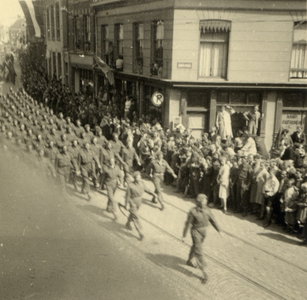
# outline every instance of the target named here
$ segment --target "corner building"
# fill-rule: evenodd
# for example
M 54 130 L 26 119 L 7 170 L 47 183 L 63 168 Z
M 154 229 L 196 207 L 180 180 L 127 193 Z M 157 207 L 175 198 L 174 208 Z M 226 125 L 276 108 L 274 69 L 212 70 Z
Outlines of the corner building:
M 264 113 L 264 117 L 260 122 L 257 134 L 262 137 L 268 150 L 270 150 L 274 140 L 281 127 L 294 131 L 297 125 L 302 123 L 306 127 L 307 100 L 306 95 L 307 67 L 307 25 L 306 2 L 301 0 L 287 1 L 264 1 L 236 0 L 222 1 L 197 0 L 184 1 L 180 0 L 156 1 L 142 0 L 119 1 L 94 0 L 91 5 L 95 20 L 95 53 L 112 67 L 115 68 L 117 58 L 123 56 L 123 68 L 119 71 L 114 71 L 116 89 L 125 94 L 137 96 L 138 116 L 154 115 L 159 118 L 164 126 L 170 128 L 181 119 L 182 124 L 192 129 L 194 137 L 200 137 L 202 133 L 215 125 L 217 113 L 222 105 L 231 105 L 237 113 L 232 116 L 232 124 L 234 133 L 245 124 L 242 113 L 251 110 L 255 105 L 259 105 L 260 111 Z M 106 84 L 102 73 L 94 72 L 94 85 Z M 153 97 L 158 93 L 162 99 L 162 104 L 155 102 Z

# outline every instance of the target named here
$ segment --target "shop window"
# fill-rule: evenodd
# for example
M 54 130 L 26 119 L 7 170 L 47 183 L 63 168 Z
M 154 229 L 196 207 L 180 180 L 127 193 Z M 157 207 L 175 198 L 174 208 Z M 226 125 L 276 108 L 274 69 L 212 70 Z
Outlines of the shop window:
M 221 21 L 210 20 L 206 21 L 200 21 L 200 42 L 199 65 L 199 77 L 213 77 L 226 78 L 227 76 L 228 45 L 231 22 L 225 21 Z
M 54 7 L 52 4 L 50 8 L 51 14 L 51 36 L 52 40 L 55 40 L 55 20 L 54 11 Z
M 46 12 L 47 18 L 47 22 L 46 20 L 47 24 L 47 37 L 50 41 L 50 11 L 48 7 Z
M 60 8 L 59 3 L 58 1 L 55 5 L 56 13 L 56 38 L 59 42 L 60 40 Z
M 283 96 L 283 106 L 286 107 L 296 107 L 303 108 L 307 107 L 304 100 L 304 95 L 301 93 L 285 93 Z
M 119 56 L 123 56 L 123 51 L 124 33 L 124 28 L 123 24 L 116 24 L 115 27 L 115 35 L 116 53 L 117 59 Z
M 143 73 L 143 59 L 144 39 L 144 24 L 142 23 L 134 23 L 134 48 L 133 46 L 134 52 L 134 73 L 141 74 Z
M 291 60 L 290 77 L 291 78 L 307 78 L 307 23 L 306 21 L 304 22 L 295 22 L 294 24 L 293 37 L 293 43 Z
M 188 104 L 187 102 L 188 107 L 197 107 L 208 108 L 209 106 L 210 99 L 210 95 L 208 91 L 189 91 L 188 94 Z
M 161 20 L 157 21 L 154 21 L 152 25 L 152 63 L 151 74 L 154 75 L 162 75 L 163 65 L 163 56 L 164 36 L 164 22 Z
M 83 40 L 84 46 L 84 50 L 88 52 L 89 50 L 90 52 L 90 45 L 91 41 L 90 38 L 91 34 L 90 17 L 89 15 L 84 15 L 83 18 L 83 34 L 84 42 Z

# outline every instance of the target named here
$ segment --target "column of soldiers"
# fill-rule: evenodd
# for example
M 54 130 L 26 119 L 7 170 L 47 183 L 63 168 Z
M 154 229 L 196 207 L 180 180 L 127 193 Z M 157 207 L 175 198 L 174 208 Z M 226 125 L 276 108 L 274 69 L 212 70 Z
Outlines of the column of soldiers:
M 73 124 L 69 116 L 65 119 L 61 112 L 58 116 L 54 115 L 53 110 L 36 101 L 24 91 L 16 93 L 11 89 L 9 94 L 0 98 L 0 109 L 1 139 L 5 148 L 11 148 L 21 159 L 25 158 L 29 164 L 41 170 L 45 175 L 58 181 L 65 197 L 68 197 L 66 186 L 68 181 L 72 184 L 75 190 L 79 191 L 78 181 L 82 181 L 81 192 L 86 195 L 87 200 L 91 201 L 91 186 L 96 189 L 106 189 L 109 200 L 107 206 L 107 211 L 115 215 L 115 206 L 114 194 L 118 185 L 122 186 L 127 185 L 134 170 L 133 163 L 135 159 L 140 166 L 140 160 L 132 144 L 132 140 L 127 139 L 127 147 L 119 140 L 117 134 L 114 134 L 113 140 L 107 140 L 103 134 L 100 127 L 96 127 L 93 133 L 89 125 L 81 126 L 80 119 Z M 153 202 L 157 202 L 158 195 L 154 194 Z

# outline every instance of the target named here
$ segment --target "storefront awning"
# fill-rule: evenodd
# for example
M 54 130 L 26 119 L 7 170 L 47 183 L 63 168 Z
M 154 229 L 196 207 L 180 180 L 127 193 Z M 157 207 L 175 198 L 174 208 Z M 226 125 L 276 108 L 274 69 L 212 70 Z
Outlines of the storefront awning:
M 205 31 L 216 31 L 214 32 L 220 31 L 229 32 L 231 29 L 231 23 L 230 21 L 218 20 L 203 20 L 201 21 L 200 22 L 200 30 L 204 32 Z

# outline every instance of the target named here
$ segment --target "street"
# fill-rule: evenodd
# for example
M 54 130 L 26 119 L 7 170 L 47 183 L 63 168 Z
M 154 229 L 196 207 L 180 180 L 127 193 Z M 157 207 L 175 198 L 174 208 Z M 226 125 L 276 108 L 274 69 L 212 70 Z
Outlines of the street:
M 1 252 L 1 276 L 0 299 L 182 299 L 305 299 L 307 262 L 303 259 L 307 248 L 299 246 L 296 238 L 285 234 L 273 225 L 266 230 L 251 215 L 244 219 L 234 215 L 225 215 L 219 210 L 212 211 L 225 233 L 223 238 L 210 226 L 204 248 L 207 265 L 208 282 L 203 286 L 200 282 L 200 271 L 185 265 L 191 242 L 188 238 L 186 245 L 180 239 L 187 212 L 194 205 L 191 201 L 183 199 L 172 193 L 172 187 L 164 187 L 166 210 L 161 212 L 156 205 L 152 204 L 149 197 L 145 197 L 140 213 L 146 239 L 140 242 L 136 230 L 131 232 L 125 229 L 126 217 L 118 211 L 118 222 L 113 222 L 113 216 L 105 211 L 107 199 L 104 191 L 93 191 L 93 199 L 90 203 L 71 189 L 69 201 L 65 201 L 57 190 L 33 172 L 27 171 L 22 162 L 14 161 L 14 157 L 8 154 L 1 157 L 1 176 L 0 180 L 1 196 L 0 208 Z M 124 189 L 116 192 L 116 200 L 124 204 Z M 152 182 L 145 180 L 147 186 L 153 188 Z

